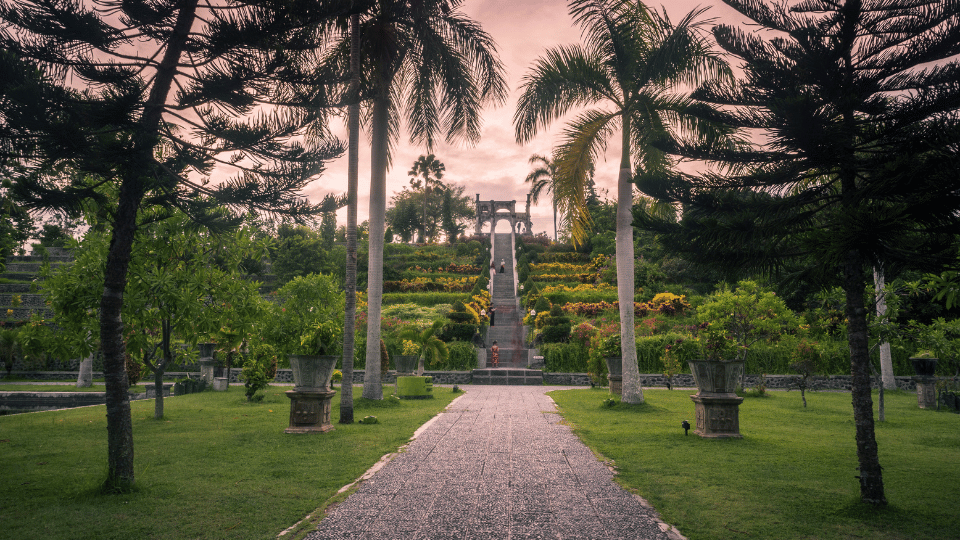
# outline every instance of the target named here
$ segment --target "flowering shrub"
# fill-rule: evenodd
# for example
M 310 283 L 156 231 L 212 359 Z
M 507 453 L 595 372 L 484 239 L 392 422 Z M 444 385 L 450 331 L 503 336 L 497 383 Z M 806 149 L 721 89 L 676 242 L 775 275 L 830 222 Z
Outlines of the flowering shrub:
M 403 340 L 402 347 L 403 355 L 410 356 L 419 356 L 420 348 L 417 344 L 410 340 Z
M 447 273 L 468 274 L 472 275 L 480 273 L 481 269 L 480 267 L 469 264 L 463 264 L 451 263 L 445 266 L 440 265 L 435 268 L 431 267 L 421 267 L 420 265 L 416 265 L 408 267 L 407 270 L 411 272 L 422 273 Z
M 530 264 L 530 271 L 536 274 L 545 273 L 558 274 L 577 274 L 590 272 L 592 268 L 591 265 L 554 262 L 549 263 Z
M 444 277 L 428 278 L 420 277 L 412 280 L 408 279 L 397 281 L 384 281 L 383 286 L 383 292 L 470 292 L 473 288 L 476 282 L 477 277 L 451 278 Z
M 541 274 L 532 276 L 535 281 L 542 282 L 560 282 L 583 283 L 593 283 L 596 279 L 596 274 Z
M 544 287 L 542 291 L 544 295 L 557 292 L 570 292 L 574 293 L 581 292 L 605 292 L 616 291 L 616 287 L 612 285 L 604 283 L 598 284 L 582 284 L 575 287 L 569 287 L 565 285 L 557 285 Z
M 596 327 L 589 323 L 583 322 L 572 329 L 571 334 L 571 339 L 579 343 L 584 346 L 588 345 L 591 338 L 598 330 Z
M 649 303 L 650 309 L 655 310 L 665 315 L 678 315 L 683 314 L 685 310 L 691 307 L 687 301 L 685 295 L 677 295 L 667 292 L 656 294 Z
M 562 308 L 569 313 L 581 316 L 594 317 L 605 311 L 619 311 L 619 302 L 610 302 L 600 301 L 602 302 L 587 303 L 583 302 L 567 303 Z M 648 304 L 644 303 L 634 302 L 634 313 L 636 317 L 645 317 L 649 310 Z

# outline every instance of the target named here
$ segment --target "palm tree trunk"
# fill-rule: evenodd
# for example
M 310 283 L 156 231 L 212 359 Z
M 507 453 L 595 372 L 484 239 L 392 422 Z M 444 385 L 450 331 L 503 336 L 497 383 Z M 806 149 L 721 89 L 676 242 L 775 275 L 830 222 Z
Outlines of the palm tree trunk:
M 380 350 L 376 345 L 380 341 L 383 274 L 383 254 L 387 155 L 389 96 L 385 90 L 375 99 L 372 119 L 371 182 L 369 213 L 369 238 L 367 339 L 364 387 L 362 394 L 363 398 L 381 400 L 383 394 L 380 369 Z M 389 84 L 385 84 L 384 88 L 389 88 Z
M 354 420 L 353 387 L 353 377 L 355 341 L 356 293 L 357 267 L 357 207 L 359 140 L 359 14 L 353 14 L 350 19 L 351 35 L 351 50 L 350 67 L 351 71 L 350 94 L 351 103 L 348 107 L 348 203 L 346 233 L 345 305 L 344 332 L 340 411 L 340 424 L 351 424 Z
M 624 403 L 638 404 L 644 401 L 639 375 L 637 360 L 634 321 L 634 253 L 632 217 L 633 190 L 630 157 L 630 123 L 629 112 L 624 112 L 623 119 L 622 152 L 618 183 L 618 200 L 616 220 L 616 260 L 619 307 L 621 327 L 622 371 L 622 399 Z
M 890 343 L 885 342 L 880 345 L 880 362 L 882 383 L 883 389 L 896 390 L 897 386 L 893 368 Z M 873 272 L 876 298 L 877 317 L 884 321 L 887 310 L 885 298 L 885 283 L 884 274 L 882 268 L 875 267 Z

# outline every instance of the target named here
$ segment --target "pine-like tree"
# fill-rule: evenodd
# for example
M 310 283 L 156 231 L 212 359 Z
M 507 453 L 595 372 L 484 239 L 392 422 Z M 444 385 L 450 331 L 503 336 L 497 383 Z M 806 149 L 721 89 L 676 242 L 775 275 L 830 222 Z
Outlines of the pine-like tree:
M 712 85 L 694 93 L 695 97 L 726 108 L 719 118 L 741 128 L 761 131 L 752 147 L 711 152 L 692 146 L 671 149 L 688 157 L 714 159 L 736 168 L 732 175 L 648 175 L 637 178 L 641 190 L 654 197 L 684 205 L 682 223 L 674 225 L 639 216 L 647 226 L 664 230 L 667 245 L 694 260 L 769 272 L 805 265 L 803 277 L 819 281 L 838 280 L 845 291 L 861 500 L 874 504 L 886 503 L 874 429 L 865 291 L 872 280 L 872 266 L 909 265 L 930 271 L 955 251 L 953 241 L 960 228 L 960 179 L 958 175 L 960 88 L 960 2 L 953 0 L 874 0 L 762 2 L 750 0 L 724 0 L 770 34 L 721 24 L 713 32 L 721 47 L 743 61 L 744 77 L 732 85 Z
M 133 241 L 145 208 L 177 208 L 210 227 L 221 228 L 238 223 L 244 212 L 279 214 L 296 218 L 320 211 L 300 194 L 303 187 L 322 171 L 322 163 L 342 153 L 340 142 L 315 135 L 323 132 L 316 109 L 281 102 L 274 90 L 277 75 L 293 66 L 296 50 L 309 50 L 317 45 L 307 23 L 345 14 L 357 3 L 348 0 L 323 2 L 293 0 L 254 2 L 235 0 L 106 0 L 93 3 L 76 0 L 26 0 L 0 3 L 0 124 L 0 166 L 13 179 L 16 196 L 30 209 L 73 213 L 79 208 L 94 206 L 112 226 L 101 305 L 100 335 L 104 358 L 108 419 L 108 488 L 124 489 L 134 482 L 132 430 L 124 358 L 123 323 L 120 316 Z M 210 174 L 219 166 L 234 176 L 210 184 Z

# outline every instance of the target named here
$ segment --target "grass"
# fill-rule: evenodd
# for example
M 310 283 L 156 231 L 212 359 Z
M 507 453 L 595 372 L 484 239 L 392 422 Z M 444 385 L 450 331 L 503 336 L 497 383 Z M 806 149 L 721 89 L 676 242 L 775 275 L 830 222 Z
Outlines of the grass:
M 706 440 L 692 434 L 685 436 L 680 424 L 684 419 L 694 423 L 694 408 L 687 391 L 644 390 L 645 404 L 604 408 L 601 403 L 609 395 L 601 389 L 551 392 L 565 419 L 588 446 L 615 462 L 620 484 L 645 498 L 673 525 L 691 540 L 743 538 L 824 539 L 871 539 L 960 538 L 960 517 L 955 509 L 960 480 L 960 415 L 918 409 L 915 393 L 889 392 L 885 395 L 887 421 L 875 425 L 888 506 L 878 509 L 860 503 L 852 409 L 849 393 L 807 393 L 809 407 L 804 409 L 798 392 L 768 392 L 768 397 L 746 399 L 740 408 L 741 439 Z
M 292 435 L 283 433 L 289 422 L 289 402 L 282 387 L 269 387 L 262 403 L 246 403 L 241 386 L 234 386 L 227 392 L 207 392 L 165 399 L 165 419 L 153 420 L 153 400 L 132 402 L 136 483 L 135 492 L 124 495 L 101 495 L 97 489 L 106 472 L 106 426 L 104 406 L 0 417 L 0 538 L 96 539 L 232 539 L 273 538 L 318 509 L 385 455 L 406 443 L 414 431 L 458 395 L 440 388 L 433 400 L 365 400 L 355 391 L 355 420 L 374 414 L 381 423 L 339 425 L 339 392 L 333 403 L 334 431 L 323 434 Z

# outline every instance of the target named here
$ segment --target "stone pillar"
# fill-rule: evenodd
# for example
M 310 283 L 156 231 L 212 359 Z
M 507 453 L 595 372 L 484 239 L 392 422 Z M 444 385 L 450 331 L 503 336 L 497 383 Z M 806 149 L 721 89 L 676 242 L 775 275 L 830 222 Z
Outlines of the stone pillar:
M 912 378 L 916 383 L 918 403 L 919 409 L 936 409 L 937 405 L 936 396 L 937 396 L 936 389 L 937 378 L 929 376 L 916 376 Z
M 93 355 L 81 361 L 79 368 L 79 372 L 76 387 L 79 388 L 86 388 L 92 386 L 92 373 Z
M 608 377 L 610 392 L 613 395 L 622 396 L 622 375 L 608 375 Z
M 477 355 L 477 368 L 487 368 L 487 349 L 484 347 L 476 347 Z
M 690 397 L 695 403 L 696 427 L 694 433 L 704 438 L 742 438 L 739 429 L 739 404 L 745 399 L 734 394 L 721 393 L 700 392 Z
M 208 385 L 212 387 L 214 379 L 214 366 L 215 362 L 213 358 L 203 358 L 199 359 L 201 379 L 205 380 Z
M 331 400 L 336 394 L 335 390 L 314 390 L 303 391 L 291 390 L 284 393 L 291 401 L 291 408 L 288 428 L 283 431 L 287 433 L 320 433 L 334 430 L 331 420 Z

